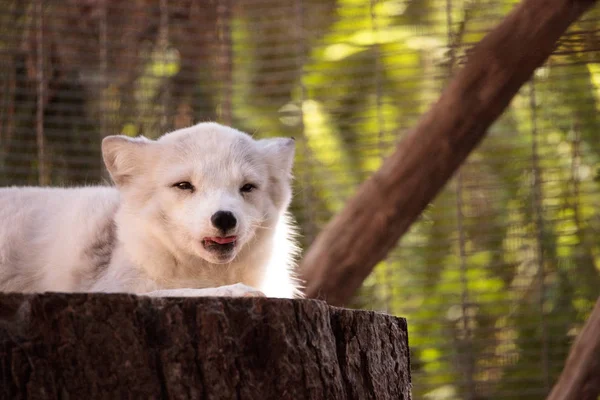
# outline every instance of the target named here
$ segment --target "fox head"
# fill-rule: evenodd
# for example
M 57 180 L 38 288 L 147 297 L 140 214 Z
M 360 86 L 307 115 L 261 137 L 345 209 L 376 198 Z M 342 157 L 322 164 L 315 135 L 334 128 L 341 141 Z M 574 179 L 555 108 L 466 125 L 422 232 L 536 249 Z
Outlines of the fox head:
M 174 256 L 198 257 L 212 264 L 231 263 L 249 243 L 255 239 L 272 233 L 278 221 L 286 211 L 291 199 L 291 172 L 294 155 L 294 140 L 286 138 L 276 138 L 257 140 L 240 131 L 214 123 L 202 123 L 169 133 L 156 140 L 150 140 L 144 137 L 108 136 L 101 142 L 104 162 L 121 195 L 121 212 L 126 213 L 128 224 L 137 224 L 137 229 L 142 229 L 156 237 Z

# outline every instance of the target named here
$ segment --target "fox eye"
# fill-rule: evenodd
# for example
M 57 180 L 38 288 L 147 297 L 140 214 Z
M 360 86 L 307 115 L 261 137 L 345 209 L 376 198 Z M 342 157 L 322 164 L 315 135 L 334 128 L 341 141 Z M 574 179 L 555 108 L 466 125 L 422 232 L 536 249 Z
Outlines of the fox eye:
M 187 191 L 192 191 L 192 193 L 195 189 L 195 188 L 190 182 L 184 181 L 183 182 L 179 182 L 173 185 L 173 187 L 178 188 L 176 189 Z
M 244 193 L 248 193 L 253 191 L 253 190 L 257 189 L 257 186 L 253 184 L 249 183 L 247 183 L 240 188 L 240 192 Z

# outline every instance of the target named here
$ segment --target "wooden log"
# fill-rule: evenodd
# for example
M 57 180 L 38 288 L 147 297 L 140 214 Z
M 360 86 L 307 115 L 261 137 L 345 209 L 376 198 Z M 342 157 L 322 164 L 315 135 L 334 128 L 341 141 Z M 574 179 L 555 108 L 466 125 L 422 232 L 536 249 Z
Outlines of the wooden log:
M 559 378 L 547 400 L 597 400 L 600 395 L 600 298 L 598 298 L 595 306 L 584 326 L 572 346 L 564 368 Z
M 0 399 L 117 399 L 124 398 L 171 399 L 411 399 L 406 320 L 378 313 L 335 308 L 318 301 L 253 298 L 151 298 L 130 295 L 82 294 L 46 294 L 40 295 L 0 294 Z
M 474 47 L 464 67 L 449 84 L 438 101 L 421 119 L 415 129 L 400 142 L 396 150 L 371 177 L 362 184 L 355 195 L 338 215 L 334 217 L 316 239 L 305 255 L 301 267 L 301 274 L 306 283 L 306 296 L 326 299 L 330 304 L 343 305 L 348 301 L 377 263 L 383 259 L 451 177 L 484 136 L 488 128 L 503 112 L 519 89 L 552 52 L 558 39 L 571 23 L 584 13 L 597 0 L 523 0 L 502 22 Z

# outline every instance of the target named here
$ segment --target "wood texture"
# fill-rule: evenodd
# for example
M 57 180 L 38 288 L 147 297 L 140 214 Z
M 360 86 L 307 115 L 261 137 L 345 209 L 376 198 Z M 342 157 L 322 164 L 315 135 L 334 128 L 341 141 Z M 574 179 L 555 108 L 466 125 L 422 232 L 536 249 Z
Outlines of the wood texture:
M 0 399 L 109 399 L 132 398 L 155 399 L 388 399 L 410 399 L 410 378 L 406 320 L 377 313 L 334 308 L 318 301 L 253 298 L 150 298 L 125 295 L 81 294 L 56 294 L 34 295 L 0 294 Z
M 503 112 L 519 89 L 552 52 L 559 37 L 596 0 L 523 0 L 511 13 L 472 50 L 463 69 L 457 73 L 438 101 L 420 120 L 417 126 L 400 142 L 395 151 L 371 177 L 362 184 L 340 213 L 330 221 L 306 253 L 301 266 L 301 272 L 306 284 L 306 296 L 325 299 L 331 304 L 341 305 L 347 302 L 378 262 L 382 260 L 455 172 L 484 136 L 488 128 Z
M 597 400 L 600 395 L 600 297 L 595 306 L 586 323 L 573 344 L 568 357 L 564 368 L 558 381 L 554 387 L 547 400 Z

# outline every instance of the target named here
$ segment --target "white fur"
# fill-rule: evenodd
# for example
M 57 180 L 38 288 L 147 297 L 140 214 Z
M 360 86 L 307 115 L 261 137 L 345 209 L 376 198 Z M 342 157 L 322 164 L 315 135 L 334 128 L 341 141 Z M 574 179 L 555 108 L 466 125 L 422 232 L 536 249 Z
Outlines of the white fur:
M 29 292 L 56 291 L 70 292 L 87 291 L 147 293 L 151 295 L 235 295 L 254 295 L 260 291 L 271 297 L 293 297 L 301 295 L 293 271 L 296 248 L 292 239 L 293 229 L 286 213 L 291 197 L 291 171 L 294 153 L 293 140 L 282 138 L 256 140 L 237 130 L 213 123 L 203 123 L 166 134 L 155 141 L 144 138 L 106 137 L 102 146 L 104 161 L 117 187 L 51 188 L 0 188 L 0 290 Z M 231 234 L 237 236 L 236 247 L 230 252 L 212 252 L 202 245 L 205 237 L 223 236 L 211 223 L 211 215 L 220 210 L 232 211 L 238 222 Z M 182 181 L 190 182 L 196 190 L 183 190 L 173 186 Z M 258 187 L 249 193 L 241 193 L 240 188 L 248 182 Z

